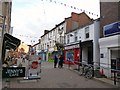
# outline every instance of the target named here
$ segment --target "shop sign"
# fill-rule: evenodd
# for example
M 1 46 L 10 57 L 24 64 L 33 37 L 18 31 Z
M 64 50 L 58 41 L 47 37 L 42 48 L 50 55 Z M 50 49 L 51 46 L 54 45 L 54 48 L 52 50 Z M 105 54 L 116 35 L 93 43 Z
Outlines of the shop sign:
M 21 77 L 25 77 L 25 67 L 4 67 L 2 71 L 2 77 L 4 78 L 8 78 Z
M 120 22 L 114 22 L 116 23 L 109 24 L 104 26 L 104 36 L 106 36 L 118 34 L 120 33 Z
M 79 44 L 74 45 L 65 47 L 65 51 L 66 50 L 68 49 L 79 48 Z

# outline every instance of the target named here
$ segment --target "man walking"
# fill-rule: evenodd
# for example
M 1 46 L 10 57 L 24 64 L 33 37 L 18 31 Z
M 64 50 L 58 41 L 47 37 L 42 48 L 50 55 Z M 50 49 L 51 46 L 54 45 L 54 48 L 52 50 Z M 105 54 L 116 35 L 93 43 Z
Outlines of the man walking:
M 61 68 L 63 67 L 63 63 L 64 59 L 62 53 L 59 58 L 59 63 L 58 67 Z
M 55 53 L 54 62 L 54 67 L 55 69 L 58 62 L 58 59 L 56 54 Z

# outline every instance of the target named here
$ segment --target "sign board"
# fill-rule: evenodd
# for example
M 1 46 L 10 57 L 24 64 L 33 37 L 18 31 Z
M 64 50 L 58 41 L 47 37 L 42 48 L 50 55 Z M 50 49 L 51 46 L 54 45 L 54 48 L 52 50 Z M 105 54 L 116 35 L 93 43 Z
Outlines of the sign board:
M 28 79 L 36 79 L 40 78 L 41 68 L 41 64 L 39 58 L 41 57 L 38 55 L 30 55 L 29 67 L 27 71 L 28 71 L 28 76 L 27 74 Z
M 21 77 L 25 77 L 25 67 L 3 67 L 2 74 L 3 79 L 4 78 L 8 78 Z
M 70 49 L 79 48 L 79 44 L 75 44 L 77 45 L 66 46 L 65 49 L 66 50 Z
M 104 36 L 108 36 L 118 34 L 120 33 L 120 22 L 114 22 L 116 23 L 109 24 L 104 26 Z

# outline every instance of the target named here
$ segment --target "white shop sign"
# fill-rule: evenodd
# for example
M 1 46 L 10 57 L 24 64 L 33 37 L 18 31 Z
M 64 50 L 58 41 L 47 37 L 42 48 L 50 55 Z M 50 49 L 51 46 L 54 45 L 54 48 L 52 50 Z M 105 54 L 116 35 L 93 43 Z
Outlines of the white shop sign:
M 66 50 L 68 49 L 79 48 L 79 44 L 74 45 L 65 47 L 65 51 Z

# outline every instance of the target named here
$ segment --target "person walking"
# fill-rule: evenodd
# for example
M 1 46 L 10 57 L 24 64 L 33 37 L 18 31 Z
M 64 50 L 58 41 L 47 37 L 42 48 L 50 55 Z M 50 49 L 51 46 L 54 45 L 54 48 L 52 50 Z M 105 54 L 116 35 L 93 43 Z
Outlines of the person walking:
M 56 54 L 55 53 L 54 62 L 54 67 L 55 69 L 58 62 L 58 59 Z
M 63 67 L 63 63 L 64 59 L 62 53 L 59 58 L 59 63 L 58 67 L 61 68 Z

